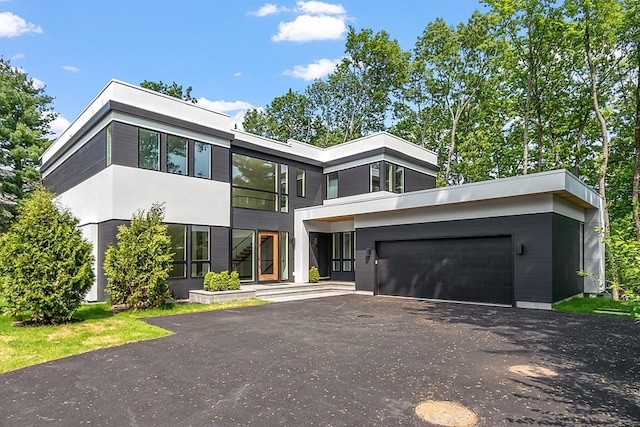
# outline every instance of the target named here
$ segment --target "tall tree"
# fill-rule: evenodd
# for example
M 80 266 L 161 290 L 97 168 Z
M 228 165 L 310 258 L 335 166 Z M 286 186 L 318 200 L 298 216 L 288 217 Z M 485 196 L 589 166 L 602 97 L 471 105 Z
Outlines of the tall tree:
M 27 74 L 11 65 L 9 61 L 0 57 L 0 206 L 0 232 L 6 231 L 16 215 L 18 202 L 31 192 L 40 180 L 38 169 L 39 157 L 50 143 L 49 134 L 49 124 L 55 117 L 51 106 L 52 98 L 46 95 L 44 89 L 36 86 L 34 82 Z
M 151 90 L 176 98 L 181 99 L 188 102 L 197 103 L 197 99 L 191 96 L 192 88 L 193 87 L 189 86 L 183 90 L 183 86 L 177 84 L 174 80 L 171 85 L 163 83 L 161 80 L 157 82 L 144 80 L 140 85 L 142 87 Z

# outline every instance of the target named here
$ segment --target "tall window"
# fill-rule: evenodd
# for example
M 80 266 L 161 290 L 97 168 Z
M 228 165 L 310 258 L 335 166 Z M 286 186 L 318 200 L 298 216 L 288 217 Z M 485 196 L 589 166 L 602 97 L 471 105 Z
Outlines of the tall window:
M 375 192 L 380 190 L 380 162 L 375 162 L 370 164 L 370 185 L 369 192 Z
M 202 277 L 209 271 L 210 261 L 209 227 L 205 226 L 191 226 L 191 277 Z
M 280 232 L 279 241 L 280 249 L 279 247 L 280 270 L 280 280 L 289 280 L 289 233 L 285 231 Z
M 194 147 L 194 176 L 197 177 L 211 179 L 211 146 L 208 144 L 200 142 L 195 142 Z
M 251 230 L 232 229 L 232 248 L 231 252 L 232 268 L 233 271 L 237 271 L 241 280 L 246 281 L 253 281 L 254 279 L 255 259 L 256 257 L 254 245 L 255 237 L 255 232 Z
M 167 230 L 171 240 L 171 249 L 174 254 L 173 265 L 169 275 L 172 278 L 182 278 L 186 277 L 186 266 L 187 262 L 186 253 L 186 226 L 182 225 L 168 225 Z
M 280 165 L 280 212 L 288 212 L 288 207 L 289 199 L 288 195 L 289 191 L 288 174 L 288 165 Z
M 327 190 L 327 199 L 331 199 L 339 197 L 338 196 L 338 172 L 334 172 L 327 174 L 327 182 L 326 186 Z
M 112 164 L 112 124 L 109 124 L 106 129 L 106 165 L 109 166 Z
M 297 169 L 296 172 L 296 195 L 299 197 L 306 197 L 306 171 L 303 169 Z
M 160 133 L 143 129 L 139 129 L 138 142 L 138 165 L 140 168 L 154 170 L 159 170 L 160 160 Z
M 332 271 L 338 272 L 341 271 L 348 272 L 353 271 L 354 263 L 354 232 L 337 232 L 332 234 Z
M 272 211 L 279 211 L 278 198 L 278 163 L 239 154 L 232 154 L 232 205 L 236 207 Z
M 171 135 L 167 135 L 167 172 L 176 174 L 187 175 L 187 157 L 188 145 L 186 139 Z
M 404 167 L 391 163 L 386 162 L 386 166 L 385 189 L 390 192 L 399 193 L 404 193 L 405 185 L 405 174 Z

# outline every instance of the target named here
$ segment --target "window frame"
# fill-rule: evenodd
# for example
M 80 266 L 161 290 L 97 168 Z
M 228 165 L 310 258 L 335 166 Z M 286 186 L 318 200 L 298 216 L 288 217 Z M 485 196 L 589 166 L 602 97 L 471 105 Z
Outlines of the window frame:
M 337 171 L 326 174 L 326 200 L 334 199 L 339 197 L 339 175 Z M 335 190 L 335 194 L 331 190 L 333 187 Z M 330 185 L 334 181 L 335 186 Z
M 296 171 L 296 193 L 297 197 L 300 197 L 305 198 L 306 196 L 306 171 L 305 169 L 297 168 Z
M 183 224 L 167 224 L 167 232 L 171 239 L 171 249 L 173 253 L 172 263 L 172 267 L 169 273 L 169 279 L 184 279 L 188 277 L 188 257 L 187 226 Z M 183 259 L 177 261 L 175 257 L 177 253 L 175 249 L 173 236 L 170 231 L 171 228 L 177 228 L 182 227 L 183 239 L 182 245 L 183 247 L 182 251 L 183 253 Z M 182 265 L 182 275 L 174 275 L 175 269 L 174 265 Z
M 190 236 L 189 252 L 190 266 L 190 277 L 193 278 L 203 277 L 210 271 L 211 255 L 211 231 L 209 226 L 192 225 L 189 232 Z M 198 240 L 195 233 L 206 233 L 206 247 L 207 257 L 201 259 L 195 257 L 199 249 L 195 246 L 197 244 Z M 194 270 L 196 266 L 200 266 L 202 268 Z
M 376 192 L 381 190 L 380 181 L 381 183 L 380 176 L 380 161 L 370 163 L 369 168 L 369 192 Z M 374 184 L 376 178 L 377 180 L 377 186 Z M 377 177 L 374 172 L 374 171 L 377 171 Z
M 142 128 L 138 128 L 138 143 L 137 148 L 138 164 L 138 168 L 143 169 L 149 170 L 160 171 L 161 157 L 161 136 L 160 132 L 155 131 L 148 129 Z M 143 161 L 143 157 L 141 155 L 141 145 L 143 142 L 142 137 L 142 133 L 155 134 L 157 138 L 156 145 L 157 149 L 157 153 L 155 161 L 155 167 L 147 167 Z
M 189 142 L 187 138 L 177 136 L 171 134 L 167 134 L 166 143 L 167 146 L 165 156 L 167 168 L 167 172 L 172 174 L 185 176 L 189 176 Z M 170 146 L 172 139 L 182 142 L 184 145 L 184 172 L 174 172 L 170 170 L 170 157 L 171 153 Z
M 212 145 L 204 142 L 198 141 L 194 141 L 193 150 L 193 176 L 197 178 L 206 179 L 212 179 L 212 154 L 213 150 Z M 207 159 L 208 167 L 206 176 L 202 175 L 198 175 L 198 161 L 197 163 L 198 155 L 198 146 L 206 147 L 207 155 L 202 157 Z

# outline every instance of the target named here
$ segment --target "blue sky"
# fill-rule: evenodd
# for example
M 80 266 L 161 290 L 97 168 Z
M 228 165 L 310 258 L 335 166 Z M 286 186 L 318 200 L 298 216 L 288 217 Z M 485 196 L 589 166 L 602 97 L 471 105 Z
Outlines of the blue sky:
M 46 84 L 46 93 L 55 98 L 54 107 L 61 117 L 51 127 L 58 133 L 79 115 L 82 110 L 112 78 L 135 84 L 148 80 L 171 82 L 193 87 L 192 96 L 199 98 L 199 103 L 228 114 L 238 122 L 247 108 L 263 107 L 289 89 L 302 90 L 315 78 L 325 76 L 343 56 L 346 31 L 349 25 L 358 29 L 385 30 L 407 50 L 411 48 L 428 23 L 441 16 L 451 25 L 466 21 L 475 9 L 485 10 L 478 0 L 406 0 L 386 1 L 381 0 L 311 1 L 241 1 L 190 0 L 176 1 L 154 0 L 115 0 L 98 2 L 82 0 L 0 0 L 0 55 L 26 72 L 38 84 Z

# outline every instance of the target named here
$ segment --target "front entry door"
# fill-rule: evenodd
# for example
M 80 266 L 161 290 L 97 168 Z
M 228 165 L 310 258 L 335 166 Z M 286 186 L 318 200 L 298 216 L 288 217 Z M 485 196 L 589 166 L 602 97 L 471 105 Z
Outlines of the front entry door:
M 278 232 L 270 231 L 258 231 L 258 238 L 259 245 L 258 252 L 258 281 L 274 281 L 278 280 L 278 247 Z

